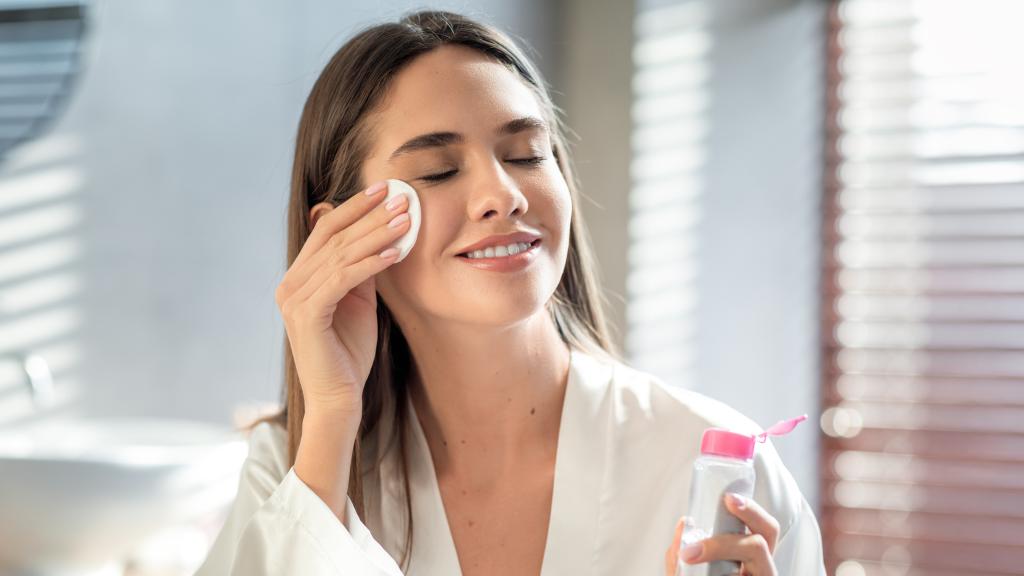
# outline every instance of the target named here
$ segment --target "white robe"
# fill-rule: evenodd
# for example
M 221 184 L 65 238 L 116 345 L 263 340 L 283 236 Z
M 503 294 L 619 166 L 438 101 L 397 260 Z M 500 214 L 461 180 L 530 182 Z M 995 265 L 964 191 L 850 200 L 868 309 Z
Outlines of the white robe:
M 704 429 L 714 426 L 752 433 L 761 432 L 757 425 L 728 406 L 691 391 L 669 386 L 654 376 L 596 355 L 573 349 L 558 438 L 551 510 L 541 576 L 586 574 L 595 576 L 664 575 L 664 553 L 672 542 L 676 520 L 687 511 L 691 470 Z M 248 576 L 291 575 L 314 576 L 401 576 L 397 561 L 401 557 L 405 504 L 396 448 L 388 451 L 380 467 L 364 474 L 365 518 L 359 518 L 350 498 L 344 525 L 287 465 L 286 433 L 279 425 L 261 424 L 251 432 L 249 455 L 242 469 L 238 494 L 224 526 L 196 576 Z M 824 576 L 820 532 L 812 511 L 770 442 L 757 445 L 755 499 L 781 523 L 781 536 L 773 556 L 781 576 Z M 425 437 L 410 402 L 409 409 L 413 438 L 410 448 L 410 485 L 414 530 L 411 560 L 406 574 L 419 576 L 460 575 L 461 571 Z M 372 451 L 387 439 L 381 436 L 363 445 Z M 378 434 L 385 434 L 389 423 L 383 419 Z

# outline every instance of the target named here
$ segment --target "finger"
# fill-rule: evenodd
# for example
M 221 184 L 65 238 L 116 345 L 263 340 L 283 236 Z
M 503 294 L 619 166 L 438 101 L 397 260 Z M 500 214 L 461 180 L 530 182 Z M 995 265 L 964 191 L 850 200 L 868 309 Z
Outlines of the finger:
M 695 549 L 699 546 L 697 553 L 691 556 L 689 546 L 684 552 L 684 561 L 690 564 L 727 560 L 744 563 L 744 573 L 753 576 L 777 576 L 773 560 L 764 537 L 759 534 L 721 534 L 710 538 L 706 539 L 694 545 Z
M 338 271 L 347 269 L 357 262 L 363 261 L 369 258 L 380 258 L 380 253 L 402 236 L 412 225 L 407 217 L 399 222 L 395 226 L 385 225 L 377 228 L 351 245 L 346 247 L 343 253 L 339 253 L 328 259 L 324 259 L 308 281 L 294 294 L 293 298 L 296 303 L 302 303 L 308 299 L 333 275 Z M 390 257 L 382 268 L 375 270 L 370 267 L 371 275 L 379 272 L 395 261 L 397 257 Z M 365 281 L 369 276 L 354 278 L 355 282 L 353 286 Z
M 768 544 L 769 552 L 773 553 L 779 537 L 780 529 L 779 522 L 759 504 L 751 498 L 747 498 L 738 494 L 730 493 L 725 496 L 725 503 L 728 511 L 738 518 L 754 533 L 762 535 Z
M 676 526 L 672 543 L 665 553 L 665 572 L 666 576 L 673 576 L 678 560 L 678 549 L 684 527 L 684 523 L 685 517 L 681 517 L 678 521 Z
M 321 247 L 317 253 L 310 256 L 307 261 L 299 265 L 304 266 L 320 267 L 324 260 L 334 257 L 339 253 L 347 252 L 349 244 L 355 240 L 363 238 L 403 214 L 407 213 L 409 206 L 408 197 L 403 194 L 385 204 L 375 207 L 372 211 L 349 226 L 334 233 Z
M 309 252 L 315 244 L 308 241 L 304 246 L 305 257 L 297 257 L 287 272 L 281 284 L 281 289 L 288 297 L 311 279 L 318 270 L 344 260 L 352 261 L 348 244 L 354 240 L 361 240 L 379 230 L 399 216 L 405 213 L 409 205 L 407 199 L 392 208 L 388 208 L 384 205 L 378 206 L 349 227 L 337 232 L 320 246 L 316 253 Z M 403 233 L 408 230 L 408 224 L 397 229 Z M 368 256 L 368 251 L 360 254 L 358 259 Z M 328 217 L 326 215 L 319 220 L 316 228 L 320 228 L 319 222 Z
M 368 187 L 361 192 L 355 194 L 318 219 L 314 225 L 296 260 L 307 258 L 321 249 L 326 242 L 336 233 L 347 228 L 371 211 L 375 207 L 387 196 L 383 191 L 388 187 L 386 181 L 379 181 Z
M 307 308 L 309 320 L 329 326 L 333 318 L 338 302 L 356 286 L 391 265 L 397 259 L 397 253 L 385 258 L 376 254 L 343 269 L 334 270 L 332 274 L 328 275 L 321 284 L 306 301 L 299 305 Z

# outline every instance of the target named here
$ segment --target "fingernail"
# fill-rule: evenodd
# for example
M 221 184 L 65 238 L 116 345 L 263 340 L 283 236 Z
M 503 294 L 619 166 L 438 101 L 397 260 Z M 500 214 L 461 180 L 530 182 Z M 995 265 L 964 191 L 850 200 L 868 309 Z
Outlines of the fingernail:
M 688 562 L 691 562 L 699 558 L 702 552 L 703 544 L 699 542 L 687 545 L 682 552 L 683 559 Z
M 393 211 L 401 205 L 405 198 L 405 194 L 403 194 L 393 198 L 386 203 L 385 206 L 389 211 Z
M 382 181 L 374 184 L 369 187 L 365 192 L 365 195 L 372 196 L 379 192 L 383 190 L 387 187 L 387 181 Z
M 742 509 L 746 506 L 746 501 L 744 497 L 738 494 L 734 493 L 729 493 L 728 496 L 734 506 L 738 509 Z
M 397 256 L 400 251 L 396 248 L 388 248 L 378 255 L 383 259 L 388 259 Z
M 399 226 L 405 222 L 409 219 L 408 213 L 404 213 L 397 216 L 391 220 L 388 224 L 388 228 L 395 228 Z

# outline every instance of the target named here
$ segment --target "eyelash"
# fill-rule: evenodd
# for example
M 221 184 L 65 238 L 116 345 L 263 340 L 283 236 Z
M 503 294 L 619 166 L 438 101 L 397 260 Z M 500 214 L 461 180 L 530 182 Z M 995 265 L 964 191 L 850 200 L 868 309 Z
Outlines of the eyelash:
M 546 157 L 539 156 L 530 158 L 509 160 L 509 162 L 531 166 L 536 166 L 546 160 Z M 438 174 L 425 176 L 420 179 L 432 182 L 441 181 L 451 177 L 458 170 L 450 170 L 450 171 Z

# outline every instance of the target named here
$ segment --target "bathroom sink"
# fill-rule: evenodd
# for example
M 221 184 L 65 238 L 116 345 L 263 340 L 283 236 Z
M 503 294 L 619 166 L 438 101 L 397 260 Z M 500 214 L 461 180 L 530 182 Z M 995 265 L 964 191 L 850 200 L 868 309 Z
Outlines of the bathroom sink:
M 228 506 L 235 496 L 240 468 L 248 450 L 243 435 L 228 428 L 187 421 L 120 418 L 116 419 L 70 420 L 0 429 L 0 575 L 30 576 L 115 574 L 128 554 L 149 536 L 170 525 L 182 524 Z

